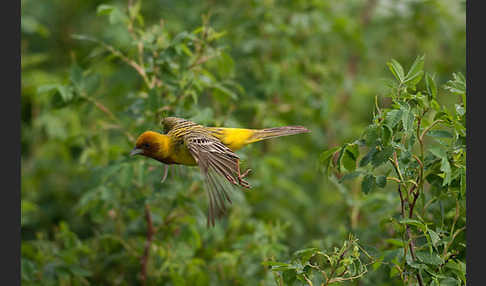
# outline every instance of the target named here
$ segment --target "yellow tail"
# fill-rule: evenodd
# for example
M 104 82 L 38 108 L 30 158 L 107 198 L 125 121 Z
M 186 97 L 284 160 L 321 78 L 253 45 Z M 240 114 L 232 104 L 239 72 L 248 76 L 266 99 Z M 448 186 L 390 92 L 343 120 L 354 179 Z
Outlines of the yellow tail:
M 300 126 L 286 126 L 282 127 L 269 128 L 258 130 L 253 129 L 233 128 L 224 128 L 210 127 L 209 129 L 215 132 L 215 136 L 219 138 L 222 142 L 224 144 L 234 151 L 239 149 L 246 145 L 263 140 L 278 137 L 291 135 L 310 132 L 307 128 Z

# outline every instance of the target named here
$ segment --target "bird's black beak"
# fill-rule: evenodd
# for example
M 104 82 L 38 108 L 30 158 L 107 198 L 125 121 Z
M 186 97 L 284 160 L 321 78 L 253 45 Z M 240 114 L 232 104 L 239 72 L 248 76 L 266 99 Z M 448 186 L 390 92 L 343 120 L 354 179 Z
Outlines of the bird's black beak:
M 135 147 L 130 153 L 130 156 L 134 156 L 135 155 L 140 154 L 144 151 L 143 150 Z

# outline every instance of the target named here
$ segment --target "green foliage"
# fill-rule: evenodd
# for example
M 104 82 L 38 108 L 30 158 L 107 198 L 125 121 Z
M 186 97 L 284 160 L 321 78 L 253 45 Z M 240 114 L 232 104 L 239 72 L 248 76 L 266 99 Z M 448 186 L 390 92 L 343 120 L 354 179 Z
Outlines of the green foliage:
M 340 248 L 335 247 L 333 251 L 328 253 L 320 251 L 318 248 L 309 248 L 296 251 L 293 255 L 292 260 L 288 263 L 269 261 L 262 264 L 271 266 L 271 270 L 277 273 L 275 277 L 277 285 L 293 285 L 296 281 L 300 281 L 309 285 L 328 285 L 335 283 L 354 280 L 360 278 L 368 272 L 367 266 L 373 263 L 372 258 L 358 243 L 358 239 L 351 235 L 348 239 L 343 242 L 343 246 Z M 362 260 L 368 260 L 364 263 Z
M 391 60 L 388 65 L 396 80 L 387 96 L 392 99 L 388 108 L 376 106 L 376 112 L 371 124 L 364 131 L 360 139 L 363 147 L 369 149 L 360 162 L 357 171 L 345 174 L 343 178 L 352 174 L 364 174 L 361 185 L 363 193 L 368 194 L 380 187 L 385 187 L 387 180 L 395 183 L 397 189 L 400 207 L 400 220 L 396 222 L 396 217 L 390 217 L 389 227 L 397 232 L 390 238 L 397 242 L 390 246 L 396 251 L 382 259 L 389 266 L 391 275 L 400 275 L 402 280 L 416 279 L 419 285 L 431 284 L 440 285 L 453 281 L 461 285 L 466 283 L 465 274 L 465 178 L 466 172 L 465 119 L 466 85 L 463 75 L 454 73 L 453 78 L 445 84 L 444 89 L 459 97 L 454 112 L 440 106 L 437 100 L 438 91 L 433 78 L 426 73 L 425 88 L 421 90 L 416 88 L 423 76 L 424 56 L 416 58 L 406 75 L 402 66 L 396 60 Z M 325 151 L 322 156 L 326 156 L 328 169 L 337 171 L 330 176 L 342 176 L 342 169 L 338 158 L 335 164 L 332 159 L 332 152 Z M 355 165 L 359 158 L 351 155 L 349 165 Z M 455 269 L 447 267 L 448 263 L 461 266 Z M 341 150 L 345 150 L 349 144 L 344 144 Z M 382 251 L 389 251 L 387 246 Z
M 455 0 L 409 1 L 396 5 L 389 1 L 242 1 L 223 2 L 191 1 L 22 1 L 22 138 L 22 254 L 22 282 L 26 285 L 159 285 L 302 285 L 328 283 L 371 285 L 403 285 L 403 280 L 414 282 L 419 271 L 429 285 L 464 284 L 465 145 L 465 5 Z M 167 180 L 162 184 L 163 167 L 158 161 L 128 157 L 136 137 L 145 130 L 161 131 L 160 118 L 170 115 L 184 117 L 206 125 L 253 128 L 304 125 L 313 133 L 256 143 L 238 152 L 245 168 L 253 168 L 250 191 L 239 190 L 231 194 L 233 202 L 226 217 L 210 230 L 206 226 L 207 198 L 197 168 L 171 166 Z M 414 198 L 409 190 L 416 183 L 419 193 L 412 217 L 402 217 L 397 180 L 406 201 Z M 415 259 L 408 252 L 407 226 L 415 240 Z M 427 54 L 427 66 L 422 55 L 406 69 L 398 63 L 411 61 L 417 54 Z M 389 160 L 396 154 L 402 180 Z M 423 173 L 415 156 L 424 164 Z M 290 270 L 278 269 L 290 264 Z M 332 175 L 325 177 L 319 169 Z

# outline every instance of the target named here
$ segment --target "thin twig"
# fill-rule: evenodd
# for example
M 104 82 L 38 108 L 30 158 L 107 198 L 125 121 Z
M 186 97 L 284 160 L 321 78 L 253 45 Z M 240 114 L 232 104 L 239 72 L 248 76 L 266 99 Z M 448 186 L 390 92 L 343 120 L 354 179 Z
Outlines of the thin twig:
M 420 136 L 420 141 L 423 142 L 423 138 L 426 134 L 429 131 L 437 124 L 445 121 L 443 120 L 437 120 L 435 121 L 428 127 L 424 130 Z
M 141 275 L 142 285 L 146 285 L 147 273 L 147 265 L 150 252 L 150 250 L 151 244 L 153 240 L 153 236 L 155 232 L 152 222 L 152 216 L 151 218 L 150 208 L 148 204 L 146 204 L 145 207 L 145 218 L 147 225 L 147 232 L 144 253 L 141 259 Z
M 113 112 L 112 112 L 104 105 L 99 101 L 91 97 L 84 94 L 81 96 L 88 101 L 94 104 L 97 108 L 108 116 L 112 121 L 119 122 L 119 119 L 115 116 Z M 119 128 L 125 135 L 131 143 L 135 141 L 135 139 L 132 134 L 127 131 L 123 130 L 123 128 Z

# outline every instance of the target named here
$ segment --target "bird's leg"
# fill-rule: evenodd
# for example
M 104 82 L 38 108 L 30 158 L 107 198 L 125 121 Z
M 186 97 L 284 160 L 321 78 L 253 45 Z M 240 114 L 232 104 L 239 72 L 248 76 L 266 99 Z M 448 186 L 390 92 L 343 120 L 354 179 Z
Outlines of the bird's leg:
M 165 164 L 164 165 L 164 174 L 162 179 L 161 182 L 162 184 L 166 179 L 168 174 L 168 170 L 169 166 Z
M 237 161 L 238 169 L 238 180 L 240 185 L 246 188 L 250 189 L 251 187 L 251 185 L 246 181 L 243 179 L 246 177 L 250 174 L 252 170 L 251 169 L 247 169 L 243 174 L 240 173 L 240 169 L 239 160 Z

